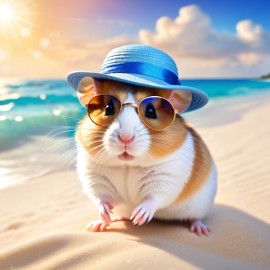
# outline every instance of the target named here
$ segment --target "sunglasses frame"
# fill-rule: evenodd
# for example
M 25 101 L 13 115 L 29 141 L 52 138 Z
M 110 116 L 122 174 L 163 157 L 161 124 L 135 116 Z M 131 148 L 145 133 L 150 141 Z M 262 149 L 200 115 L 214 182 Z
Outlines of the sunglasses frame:
M 116 119 L 124 107 L 129 106 L 134 107 L 142 122 L 149 128 L 156 131 L 161 131 L 167 129 L 174 121 L 176 117 L 176 116 L 179 112 L 178 110 L 174 108 L 173 104 L 167 99 L 159 96 L 149 96 L 144 98 L 140 100 L 138 104 L 134 103 L 122 103 L 116 96 L 109 94 L 101 94 L 93 96 L 85 106 L 87 109 L 88 110 L 88 107 L 92 99 L 99 96 L 110 96 L 118 100 L 121 106 L 119 111 L 116 115 L 115 113 L 114 119 Z M 146 99 L 148 99 L 149 98 L 157 98 L 165 100 L 170 104 L 174 112 L 174 116 L 170 124 L 164 128 L 162 129 L 156 129 L 152 127 L 143 120 L 143 117 L 142 117 L 138 108 L 139 108 L 141 103 Z M 89 111 L 88 111 L 88 115 L 91 121 L 95 124 L 102 127 L 106 127 L 110 125 L 112 122 L 106 125 L 101 125 L 94 122 L 89 113 Z

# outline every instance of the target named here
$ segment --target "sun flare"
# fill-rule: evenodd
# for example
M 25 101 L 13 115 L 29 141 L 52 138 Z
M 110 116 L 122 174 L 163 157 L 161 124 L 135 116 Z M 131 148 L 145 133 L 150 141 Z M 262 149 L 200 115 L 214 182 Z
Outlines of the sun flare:
M 6 23 L 10 22 L 13 19 L 14 15 L 13 10 L 11 5 L 7 3 L 5 3 L 0 5 L 0 21 Z
M 31 29 L 36 26 L 31 22 L 31 11 L 29 10 L 30 0 L 20 0 L 22 1 L 14 0 L 0 0 L 0 37 L 3 36 L 10 39 L 14 41 L 18 44 L 20 42 L 19 38 L 22 37 L 26 38 L 31 36 Z

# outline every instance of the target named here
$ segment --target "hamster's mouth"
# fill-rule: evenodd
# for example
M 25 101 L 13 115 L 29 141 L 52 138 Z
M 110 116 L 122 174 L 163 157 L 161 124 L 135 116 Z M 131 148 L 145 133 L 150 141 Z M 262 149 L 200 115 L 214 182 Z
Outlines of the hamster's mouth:
M 125 151 L 126 152 L 121 153 L 123 154 L 118 155 L 119 159 L 121 160 L 130 161 L 128 160 L 133 160 L 135 157 L 129 154 Z

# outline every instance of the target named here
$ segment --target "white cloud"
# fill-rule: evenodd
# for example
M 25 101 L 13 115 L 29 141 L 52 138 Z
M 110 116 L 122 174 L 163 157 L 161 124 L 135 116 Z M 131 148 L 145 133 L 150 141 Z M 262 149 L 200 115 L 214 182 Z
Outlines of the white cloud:
M 167 17 L 162 17 L 157 20 L 156 25 L 156 31 L 142 30 L 139 33 L 139 38 L 142 43 L 157 47 L 167 52 L 179 63 L 187 63 L 190 68 L 191 76 L 195 74 L 201 75 L 210 76 L 212 71 L 219 76 L 236 76 L 235 68 L 240 76 L 247 74 L 247 76 L 255 72 L 260 72 L 259 70 L 266 67 L 265 60 L 269 63 L 270 53 L 270 33 L 265 31 L 260 25 L 256 25 L 250 20 L 246 20 L 238 22 L 235 33 L 222 33 L 217 31 L 214 27 L 208 15 L 202 12 L 198 6 L 194 5 L 190 5 L 179 9 L 179 15 L 174 20 Z M 190 67 L 190 61 L 197 66 Z M 204 68 L 209 68 L 208 73 Z
M 127 44 L 135 42 L 124 36 L 119 36 L 117 37 L 111 38 L 104 40 L 93 42 L 87 42 L 80 46 L 67 42 L 67 47 L 71 48 L 70 50 L 62 51 L 62 54 L 59 50 L 61 57 L 65 59 L 66 66 L 74 70 L 82 70 L 97 71 L 99 70 L 104 59 L 108 52 L 114 48 Z
M 250 20 L 243 20 L 245 21 L 241 21 L 236 25 L 236 29 L 238 34 L 239 39 L 241 39 L 247 42 L 256 42 L 257 39 L 260 39 L 263 34 L 263 32 L 262 27 L 258 25 L 254 25 L 252 21 Z

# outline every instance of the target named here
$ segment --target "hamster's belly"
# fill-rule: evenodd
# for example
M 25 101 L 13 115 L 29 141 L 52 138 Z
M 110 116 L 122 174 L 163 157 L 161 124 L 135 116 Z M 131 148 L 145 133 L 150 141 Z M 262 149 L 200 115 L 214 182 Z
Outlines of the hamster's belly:
M 115 216 L 119 216 L 127 218 L 130 218 L 132 212 L 137 205 L 142 202 L 143 199 L 140 191 L 140 187 L 139 183 L 142 176 L 142 170 L 138 168 L 128 167 L 119 167 L 117 168 L 109 168 L 109 170 L 105 172 L 105 170 L 102 172 L 107 174 L 106 175 L 109 180 L 114 187 L 117 192 L 117 198 L 115 198 L 113 203 L 114 207 L 112 211 Z
M 133 209 L 134 211 L 135 206 L 129 202 L 124 202 L 124 201 L 115 205 L 112 211 L 115 218 L 120 217 L 129 219 L 131 216 Z

